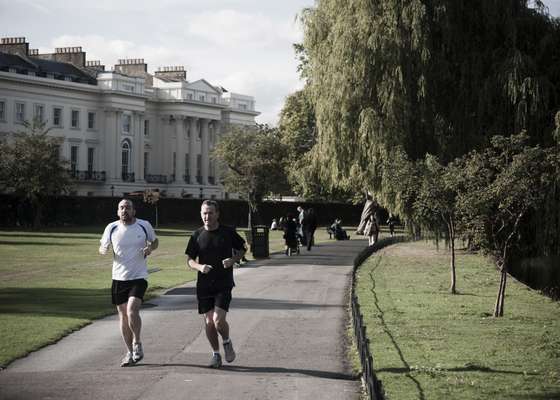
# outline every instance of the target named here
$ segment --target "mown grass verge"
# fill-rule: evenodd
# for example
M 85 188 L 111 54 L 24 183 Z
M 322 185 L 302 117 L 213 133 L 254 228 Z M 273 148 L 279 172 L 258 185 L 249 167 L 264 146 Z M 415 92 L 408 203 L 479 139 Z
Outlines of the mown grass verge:
M 545 297 L 510 278 L 506 292 L 505 313 L 504 318 L 492 318 L 491 313 L 500 277 L 489 261 L 477 255 L 460 254 L 457 261 L 457 295 L 449 295 L 449 260 L 446 251 L 437 252 L 433 245 L 422 242 L 397 244 L 381 250 L 365 262 L 358 271 L 356 290 L 364 317 L 377 376 L 381 379 L 388 399 L 560 399 L 560 304 Z

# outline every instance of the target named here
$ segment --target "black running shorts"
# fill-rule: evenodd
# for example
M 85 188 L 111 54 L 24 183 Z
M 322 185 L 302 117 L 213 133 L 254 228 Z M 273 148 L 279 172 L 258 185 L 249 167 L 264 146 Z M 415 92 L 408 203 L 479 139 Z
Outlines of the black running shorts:
M 198 310 L 199 314 L 204 314 L 213 309 L 217 307 L 226 311 L 229 311 L 229 306 L 232 299 L 231 288 L 219 292 L 213 293 L 209 293 L 202 295 L 197 295 L 198 299 Z
M 142 300 L 146 291 L 148 284 L 145 279 L 137 279 L 133 280 L 125 281 L 112 280 L 112 287 L 111 291 L 112 295 L 112 304 L 119 305 L 128 302 L 128 297 L 136 297 Z

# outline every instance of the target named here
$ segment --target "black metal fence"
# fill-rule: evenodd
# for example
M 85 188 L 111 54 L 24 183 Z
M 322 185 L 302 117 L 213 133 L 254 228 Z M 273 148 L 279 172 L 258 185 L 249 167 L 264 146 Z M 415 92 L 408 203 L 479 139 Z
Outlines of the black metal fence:
M 369 341 L 363 320 L 363 316 L 360 311 L 360 306 L 355 291 L 355 279 L 357 270 L 362 263 L 375 252 L 384 247 L 405 240 L 404 236 L 395 236 L 382 239 L 377 242 L 373 245 L 367 247 L 358 254 L 354 260 L 352 279 L 351 302 L 352 314 L 354 333 L 359 353 L 362 370 L 362 380 L 366 388 L 369 400 L 385 400 L 382 382 L 377 378 L 374 368 L 373 359 L 369 349 Z

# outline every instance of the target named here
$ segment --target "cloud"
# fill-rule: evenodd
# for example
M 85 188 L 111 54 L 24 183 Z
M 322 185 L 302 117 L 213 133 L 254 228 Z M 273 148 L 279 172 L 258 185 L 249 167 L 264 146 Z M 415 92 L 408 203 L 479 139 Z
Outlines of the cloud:
M 280 20 L 276 21 L 265 15 L 258 13 L 255 14 L 245 13 L 229 9 L 212 12 L 205 12 L 197 14 L 190 18 L 187 27 L 187 32 L 194 37 L 197 37 L 217 46 L 224 47 L 246 47 L 259 48 L 273 45 L 280 41 L 296 41 L 298 37 L 297 33 L 289 22 Z

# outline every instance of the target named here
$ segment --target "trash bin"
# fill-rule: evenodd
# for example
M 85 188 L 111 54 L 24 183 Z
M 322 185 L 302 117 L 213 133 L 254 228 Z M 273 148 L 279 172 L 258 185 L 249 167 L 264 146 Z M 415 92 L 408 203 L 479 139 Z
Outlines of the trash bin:
M 262 225 L 257 225 L 252 227 L 251 232 L 251 250 L 253 257 L 258 258 L 269 258 L 269 227 Z

